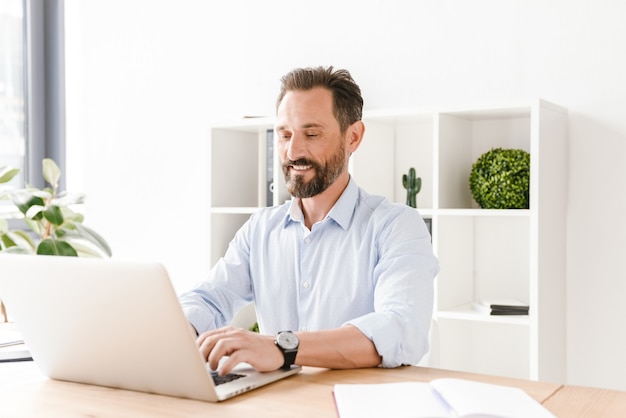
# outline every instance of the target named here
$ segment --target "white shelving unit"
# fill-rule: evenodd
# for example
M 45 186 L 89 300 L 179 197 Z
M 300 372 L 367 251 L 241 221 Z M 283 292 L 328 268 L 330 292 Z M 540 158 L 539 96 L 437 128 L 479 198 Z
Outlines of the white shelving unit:
M 435 313 L 439 366 L 443 368 L 557 382 L 565 381 L 565 245 L 567 185 L 567 110 L 542 100 L 511 105 L 471 107 L 459 109 L 369 111 L 364 116 L 366 131 L 363 143 L 351 159 L 350 170 L 357 183 L 373 194 L 380 194 L 395 202 L 404 203 L 407 195 L 400 178 L 413 166 L 422 180 L 422 189 L 417 197 L 418 209 L 422 216 L 432 219 L 433 246 L 442 267 L 436 282 Z M 210 236 L 211 265 L 221 257 L 234 234 L 250 215 L 266 203 L 266 131 L 273 128 L 273 118 L 254 118 L 211 127 Z M 482 153 L 497 147 L 523 149 L 531 153 L 530 208 L 522 210 L 481 210 L 472 198 L 468 183 L 471 166 Z M 529 316 L 491 316 L 471 310 L 472 303 L 484 298 L 514 298 L 529 303 Z M 273 161 L 276 185 L 273 201 L 277 204 L 289 199 L 276 155 Z

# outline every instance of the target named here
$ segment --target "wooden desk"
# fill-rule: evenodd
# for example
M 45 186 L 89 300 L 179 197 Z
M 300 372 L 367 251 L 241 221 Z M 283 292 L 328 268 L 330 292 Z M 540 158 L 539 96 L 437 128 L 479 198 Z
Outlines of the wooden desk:
M 331 370 L 305 367 L 299 374 L 220 403 L 211 403 L 47 379 L 40 373 L 33 362 L 18 362 L 14 363 L 0 363 L 0 417 L 46 417 L 55 416 L 70 417 L 81 416 L 104 417 L 192 417 L 196 416 L 243 417 L 337 417 L 332 392 L 335 383 L 381 383 L 403 381 L 428 381 L 443 377 L 454 377 L 523 388 L 532 397 L 543 404 L 558 417 L 626 417 L 626 392 L 598 389 L 483 375 L 420 367 L 406 367 L 394 369 L 383 369 Z
M 605 389 L 586 387 L 565 385 L 543 403 L 546 408 L 552 411 L 559 417 L 588 417 L 592 418 L 601 417 L 613 418 L 626 417 L 626 392 Z
M 417 367 L 406 367 L 395 369 L 330 370 L 306 367 L 297 375 L 217 404 L 67 382 L 46 379 L 42 376 L 33 380 L 36 367 L 32 362 L 0 364 L 0 373 L 6 378 L 6 374 L 30 376 L 29 381 L 4 390 L 0 394 L 0 416 L 35 416 L 39 417 L 54 416 L 70 417 L 75 416 L 129 416 L 136 417 L 207 416 L 212 413 L 220 417 L 337 417 L 332 394 L 333 385 L 337 383 L 379 383 L 411 380 L 416 381 L 428 381 L 440 377 L 458 377 L 521 387 L 541 403 L 560 389 L 561 385 L 479 375 Z
M 406 367 L 395 369 L 330 370 L 306 367 L 297 375 L 218 404 L 53 380 L 43 377 L 32 362 L 0 363 L 0 382 L 5 382 L 0 387 L 0 416 L 5 417 L 91 416 L 95 417 L 124 416 L 135 417 L 148 416 L 153 417 L 206 416 L 212 413 L 220 417 L 337 417 L 332 394 L 333 385 L 337 383 L 379 383 L 401 381 L 427 381 L 442 377 L 455 377 L 505 385 L 520 387 L 559 417 L 626 417 L 626 392 L 530 381 L 418 367 Z M 13 386 L 6 384 L 10 375 L 15 382 Z

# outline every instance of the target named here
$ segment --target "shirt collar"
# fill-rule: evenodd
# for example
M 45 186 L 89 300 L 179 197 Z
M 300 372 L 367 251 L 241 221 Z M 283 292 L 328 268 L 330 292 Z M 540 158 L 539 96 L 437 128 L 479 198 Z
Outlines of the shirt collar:
M 349 183 L 333 207 L 328 214 L 327 217 L 332 219 L 345 230 L 347 230 L 355 208 L 358 197 L 358 186 L 351 176 L 350 177 Z M 285 226 L 290 222 L 304 222 L 304 216 L 300 204 L 300 198 L 294 198 L 291 201 L 288 213 L 285 221 Z

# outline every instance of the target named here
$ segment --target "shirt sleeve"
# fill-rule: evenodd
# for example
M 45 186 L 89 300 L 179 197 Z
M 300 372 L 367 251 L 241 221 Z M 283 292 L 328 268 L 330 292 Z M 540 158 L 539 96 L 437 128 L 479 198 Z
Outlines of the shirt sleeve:
M 220 258 L 210 272 L 208 279 L 198 283 L 190 290 L 179 295 L 179 300 L 186 318 L 194 327 L 199 334 L 209 330 L 219 328 L 230 324 L 234 316 L 240 308 L 252 301 L 251 282 L 249 270 L 249 249 L 247 235 L 251 221 L 247 221 L 231 241 L 224 257 Z
M 438 261 L 433 254 L 430 235 L 418 211 L 408 208 L 403 208 L 398 215 L 387 216 L 388 222 L 383 223 L 378 236 L 379 258 L 374 273 L 375 286 L 374 293 L 374 312 L 356 318 L 345 323 L 358 327 L 373 342 L 382 360 L 382 367 L 394 367 L 410 364 L 417 364 L 429 349 L 429 331 L 432 318 L 434 299 L 434 279 L 439 270 Z

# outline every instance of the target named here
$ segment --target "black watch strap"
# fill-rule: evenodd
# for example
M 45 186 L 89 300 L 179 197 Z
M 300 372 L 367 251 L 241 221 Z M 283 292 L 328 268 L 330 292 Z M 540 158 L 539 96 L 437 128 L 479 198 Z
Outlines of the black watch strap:
M 295 362 L 295 360 L 297 353 L 298 349 L 295 349 L 291 350 L 283 350 L 284 362 L 281 368 L 286 369 L 290 368 Z
M 290 368 L 295 362 L 298 350 L 299 345 L 299 341 L 297 336 L 293 332 L 289 331 L 282 331 L 277 334 L 276 338 L 275 343 L 278 348 L 282 353 L 284 358 L 284 362 L 281 368 L 286 369 Z

